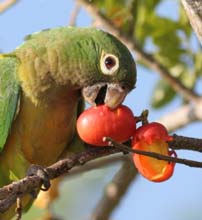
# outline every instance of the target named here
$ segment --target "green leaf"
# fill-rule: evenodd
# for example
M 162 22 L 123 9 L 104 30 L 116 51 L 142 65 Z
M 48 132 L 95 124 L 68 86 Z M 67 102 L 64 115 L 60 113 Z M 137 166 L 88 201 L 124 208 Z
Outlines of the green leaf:
M 180 79 L 184 85 L 188 88 L 192 89 L 194 87 L 196 80 L 196 75 L 195 73 L 190 71 L 184 70 L 180 76 Z
M 196 53 L 194 58 L 195 66 L 194 65 L 196 73 L 199 77 L 200 76 L 202 75 L 202 55 L 201 51 L 197 53 Z
M 154 108 L 160 108 L 164 106 L 173 100 L 173 99 L 176 95 L 176 93 L 172 88 L 167 82 L 163 80 L 159 80 L 155 87 L 154 91 L 151 98 L 151 106 Z
M 188 21 L 188 17 L 181 3 L 179 6 L 179 19 L 178 21 L 181 28 L 182 31 L 183 29 L 183 32 L 188 36 L 186 37 L 190 37 L 190 36 L 192 32 L 192 31 L 189 20 Z

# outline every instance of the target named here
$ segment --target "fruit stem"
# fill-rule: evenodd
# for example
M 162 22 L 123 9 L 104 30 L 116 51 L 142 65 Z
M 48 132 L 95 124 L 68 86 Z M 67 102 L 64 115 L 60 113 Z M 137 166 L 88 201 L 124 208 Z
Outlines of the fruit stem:
M 148 124 L 149 123 L 148 119 L 149 111 L 148 109 L 144 110 L 143 110 L 140 116 L 135 117 L 136 122 L 142 122 L 142 125 Z
M 146 156 L 155 158 L 159 160 L 165 160 L 165 161 L 177 163 L 186 165 L 192 167 L 202 168 L 202 162 L 191 160 L 186 159 L 182 158 L 178 158 L 170 156 L 168 156 L 156 153 L 156 152 L 143 151 L 141 150 L 133 149 L 125 145 L 118 143 L 117 143 L 114 141 L 109 137 L 105 137 L 105 141 L 110 142 L 110 146 L 112 146 L 122 151 L 123 152 L 127 152 L 139 154 Z

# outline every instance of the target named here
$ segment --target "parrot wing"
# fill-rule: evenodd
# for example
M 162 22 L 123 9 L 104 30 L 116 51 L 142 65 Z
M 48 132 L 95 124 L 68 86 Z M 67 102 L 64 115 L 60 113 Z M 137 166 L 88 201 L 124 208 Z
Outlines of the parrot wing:
M 19 62 L 18 61 L 15 57 L 5 57 L 1 55 L 0 56 L 0 152 L 1 152 L 5 144 L 10 131 L 11 126 L 17 109 L 18 103 L 19 98 L 20 88 L 18 81 L 16 77 L 16 73 L 18 69 Z

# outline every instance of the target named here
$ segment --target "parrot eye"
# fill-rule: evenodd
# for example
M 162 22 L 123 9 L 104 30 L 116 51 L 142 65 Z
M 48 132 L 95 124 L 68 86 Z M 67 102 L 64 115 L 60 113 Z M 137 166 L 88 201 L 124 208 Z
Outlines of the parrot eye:
M 119 66 L 119 61 L 118 57 L 114 56 L 116 55 L 110 54 L 105 54 L 101 57 L 101 61 L 100 63 L 101 69 L 103 73 L 104 74 L 108 75 L 112 75 L 118 70 Z
M 105 64 L 106 68 L 110 70 L 112 68 L 115 66 L 116 62 L 114 58 L 109 56 L 109 58 L 108 56 L 105 60 Z

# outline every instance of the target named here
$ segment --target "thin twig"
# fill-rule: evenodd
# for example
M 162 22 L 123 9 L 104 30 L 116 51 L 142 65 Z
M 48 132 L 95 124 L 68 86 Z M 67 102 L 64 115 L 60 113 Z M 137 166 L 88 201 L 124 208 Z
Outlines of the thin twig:
M 185 10 L 187 14 L 191 24 L 197 36 L 199 41 L 201 42 L 202 38 L 202 1 L 200 0 L 181 0 L 182 4 L 183 5 Z
M 132 0 L 130 3 L 129 7 L 131 16 L 131 19 L 129 23 L 129 31 L 127 32 L 129 36 L 130 35 L 134 35 L 135 33 L 136 25 L 138 14 L 138 10 L 139 0 Z
M 155 158 L 155 159 L 169 161 L 167 162 L 172 162 L 181 164 L 186 165 L 192 167 L 198 168 L 202 168 L 202 162 L 180 158 L 177 158 L 160 154 L 153 152 L 145 151 L 134 149 L 131 148 L 125 145 L 117 143 L 115 141 L 108 137 L 105 137 L 105 140 L 112 146 L 113 146 L 121 151 L 126 152 L 128 152 L 142 155 Z
M 127 160 L 124 162 L 119 170 L 110 182 L 106 187 L 101 199 L 100 200 L 93 211 L 91 218 L 91 220 L 108 220 L 111 214 L 111 213 L 114 209 L 120 203 L 121 199 L 128 189 L 130 185 L 134 180 L 137 175 L 137 170 L 135 169 L 130 157 L 127 157 Z
M 167 114 L 159 119 L 158 122 L 159 122 L 165 125 L 169 132 L 171 132 L 175 131 L 180 128 L 185 126 L 192 122 L 198 121 L 202 121 L 202 102 L 198 102 L 196 105 L 192 105 L 188 104 L 181 106 L 175 110 Z
M 8 9 L 13 5 L 15 4 L 17 0 L 4 0 L 4 1 L 0 3 L 0 13 L 1 13 Z
M 126 35 L 119 30 L 111 21 L 101 14 L 98 8 L 92 3 L 86 0 L 77 0 L 77 2 L 83 6 L 88 12 L 89 14 L 101 23 L 103 27 L 109 31 L 111 33 L 116 36 L 130 49 L 136 53 L 137 59 L 141 60 L 143 62 L 149 67 L 153 70 L 159 73 L 172 87 L 172 88 L 180 94 L 187 100 L 192 101 L 198 101 L 201 97 L 192 90 L 183 85 L 181 81 L 178 80 L 178 79 L 171 75 L 167 68 L 164 66 L 150 54 L 147 53 L 140 48 L 132 37 Z
M 100 158 L 96 160 L 90 161 L 83 166 L 77 166 L 72 169 L 66 176 L 66 178 L 67 178 L 74 176 L 82 174 L 80 173 L 88 172 L 92 170 L 97 170 L 95 169 L 110 167 L 108 166 L 119 164 L 124 162 L 128 159 L 127 158 L 124 154 L 117 154 L 109 156 L 102 158 Z
M 19 197 L 17 197 L 16 204 L 16 211 L 15 209 L 16 213 L 16 220 L 20 220 L 22 215 L 22 207 L 21 198 Z
M 74 7 L 74 8 L 71 13 L 70 15 L 69 22 L 69 26 L 75 26 L 76 24 L 77 17 L 79 13 L 81 8 L 80 3 L 79 5 L 76 1 Z

